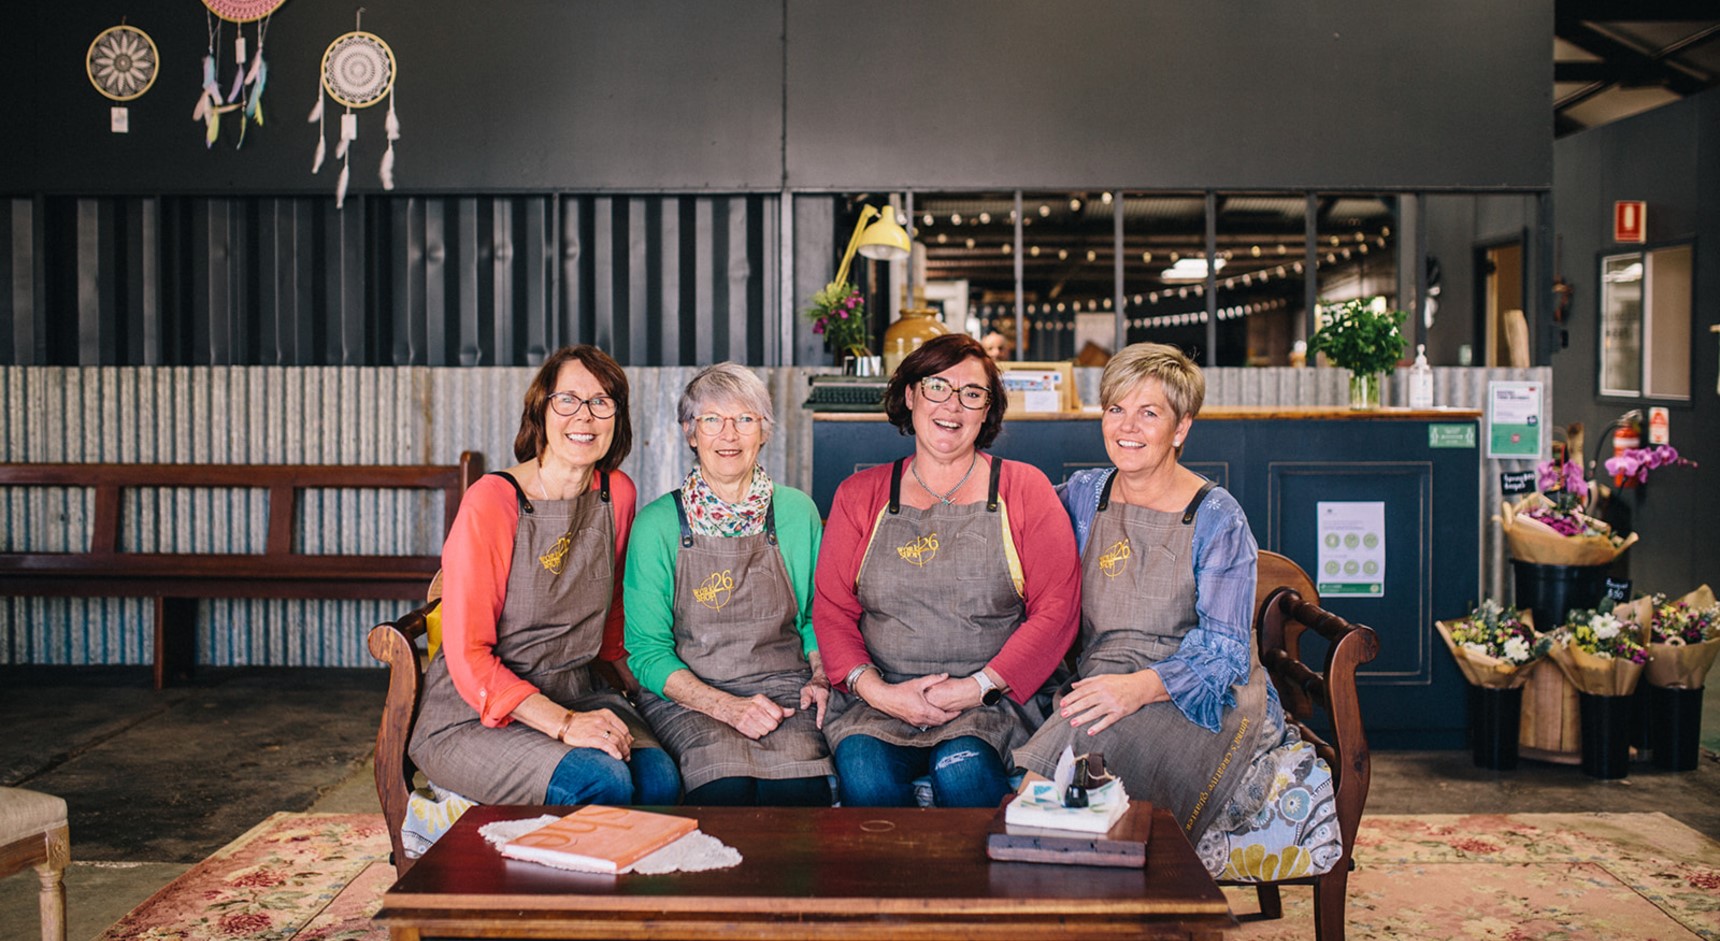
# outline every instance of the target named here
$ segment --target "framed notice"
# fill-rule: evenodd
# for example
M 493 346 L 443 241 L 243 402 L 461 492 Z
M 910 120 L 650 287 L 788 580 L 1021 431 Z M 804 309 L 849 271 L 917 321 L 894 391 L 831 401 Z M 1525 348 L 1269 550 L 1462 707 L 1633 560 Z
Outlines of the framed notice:
M 1316 503 L 1318 550 L 1316 587 L 1321 596 L 1383 597 L 1385 568 L 1385 526 L 1384 501 L 1365 502 L 1320 502 Z
M 1487 459 L 1537 459 L 1541 457 L 1544 445 L 1541 420 L 1544 392 L 1544 384 L 1537 382 L 1493 381 L 1488 384 L 1486 420 L 1487 428 Z

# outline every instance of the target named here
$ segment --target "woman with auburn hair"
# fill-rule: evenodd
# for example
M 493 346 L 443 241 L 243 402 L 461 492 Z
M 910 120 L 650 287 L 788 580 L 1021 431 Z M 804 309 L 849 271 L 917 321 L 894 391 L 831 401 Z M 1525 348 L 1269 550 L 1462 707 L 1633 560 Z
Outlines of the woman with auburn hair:
M 1043 715 L 1041 688 L 1057 668 L 1076 631 L 1079 602 L 1078 561 L 1068 519 L 1045 475 L 1032 466 L 983 454 L 1001 430 L 1005 401 L 999 372 L 980 344 L 964 334 L 934 337 L 904 359 L 885 391 L 889 421 L 914 440 L 913 455 L 855 473 L 839 486 L 830 511 L 816 571 L 813 622 L 826 669 L 837 687 L 824 730 L 833 747 L 843 805 L 903 806 L 915 803 L 912 781 L 929 773 L 934 803 L 940 806 L 995 806 L 1010 788 L 1003 756 L 1026 740 Z
M 621 570 L 637 497 L 633 482 L 618 468 L 632 446 L 626 374 L 612 358 L 593 346 L 560 348 L 545 361 L 526 393 L 514 455 L 522 463 L 479 479 L 466 492 L 443 549 L 442 645 L 427 671 L 421 709 L 409 747 L 410 757 L 434 783 L 484 804 L 665 804 L 679 798 L 676 768 L 622 693 L 602 684 L 593 667 L 606 662 L 622 680 L 630 680 L 622 638 Z
M 1063 750 L 1104 754 L 1104 768 L 1120 777 L 1129 796 L 1171 809 L 1215 876 L 1232 862 L 1232 848 L 1246 845 L 1277 811 L 1309 834 L 1299 842 L 1301 865 L 1330 866 L 1342 849 L 1333 809 L 1330 771 L 1286 724 L 1277 694 L 1260 664 L 1252 627 L 1258 549 L 1241 506 L 1229 492 L 1178 463 L 1184 444 L 1203 403 L 1206 383 L 1199 368 L 1173 346 L 1138 342 L 1111 359 L 1101 378 L 1102 435 L 1112 468 L 1077 471 L 1060 490 L 1082 551 L 1081 629 L 1075 679 L 1059 691 L 1054 714 L 1013 758 L 1032 778 L 1051 776 Z

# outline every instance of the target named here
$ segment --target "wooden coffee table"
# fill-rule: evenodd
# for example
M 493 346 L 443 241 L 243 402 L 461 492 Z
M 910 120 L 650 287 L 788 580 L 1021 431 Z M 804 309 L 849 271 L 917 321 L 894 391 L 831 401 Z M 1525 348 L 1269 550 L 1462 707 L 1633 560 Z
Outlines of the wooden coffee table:
M 376 918 L 399 941 L 428 937 L 593 939 L 597 938 L 828 939 L 933 938 L 1140 938 L 1217 939 L 1236 923 L 1222 894 L 1167 811 L 1155 810 L 1145 870 L 989 861 L 984 834 L 995 811 L 984 809 L 750 808 L 672 808 L 665 811 L 697 818 L 703 830 L 739 850 L 745 860 L 733 869 L 662 875 L 587 875 L 504 858 L 477 833 L 481 824 L 572 810 L 554 807 L 474 806 L 385 896 Z

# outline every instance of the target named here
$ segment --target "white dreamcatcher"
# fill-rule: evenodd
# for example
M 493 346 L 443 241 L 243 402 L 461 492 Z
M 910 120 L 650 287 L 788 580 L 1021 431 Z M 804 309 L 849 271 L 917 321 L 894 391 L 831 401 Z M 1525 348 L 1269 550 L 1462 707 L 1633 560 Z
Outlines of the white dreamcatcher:
M 117 103 L 127 102 L 139 97 L 149 90 L 158 75 L 160 62 L 157 47 L 148 33 L 123 23 L 103 31 L 93 40 L 86 54 L 86 71 L 94 87 L 104 96 Z M 129 111 L 122 103 L 111 108 L 110 126 L 114 132 L 121 133 L 129 130 Z
M 335 154 L 342 163 L 335 190 L 337 210 L 343 206 L 349 182 L 352 144 L 358 137 L 357 116 L 353 110 L 368 108 L 387 98 L 389 103 L 384 129 L 388 143 L 379 167 L 380 182 L 385 190 L 393 190 L 394 143 L 400 136 L 400 125 L 396 115 L 394 87 L 397 74 L 397 63 L 392 49 L 379 37 L 360 28 L 363 9 L 355 19 L 355 30 L 337 37 L 328 47 L 323 57 L 319 95 L 308 120 L 319 125 L 319 138 L 313 160 L 312 174 L 320 172 L 326 156 L 326 133 L 324 127 L 324 100 L 322 92 L 344 107 Z
M 272 13 L 286 0 L 204 0 L 208 32 L 208 47 L 203 62 L 203 85 L 192 118 L 204 122 L 206 147 L 212 147 L 219 137 L 221 115 L 240 111 L 238 146 L 242 146 L 248 122 L 263 125 L 264 119 L 261 97 L 267 82 L 268 67 L 264 58 L 264 45 Z M 228 90 L 224 95 L 219 81 L 221 35 L 224 23 L 234 23 L 234 74 Z M 250 52 L 242 27 L 247 23 L 256 23 L 254 52 Z

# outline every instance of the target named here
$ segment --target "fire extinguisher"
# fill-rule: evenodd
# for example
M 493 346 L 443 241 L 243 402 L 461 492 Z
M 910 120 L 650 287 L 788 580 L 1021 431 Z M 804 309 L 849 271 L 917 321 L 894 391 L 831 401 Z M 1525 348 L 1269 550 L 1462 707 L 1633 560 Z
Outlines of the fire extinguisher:
M 1623 456 L 1626 451 L 1640 448 L 1642 443 L 1640 423 L 1634 419 L 1626 419 L 1619 424 L 1613 434 L 1613 457 L 1618 458 Z M 1636 477 L 1622 474 L 1613 474 L 1615 486 L 1621 488 L 1632 488 L 1636 486 Z

